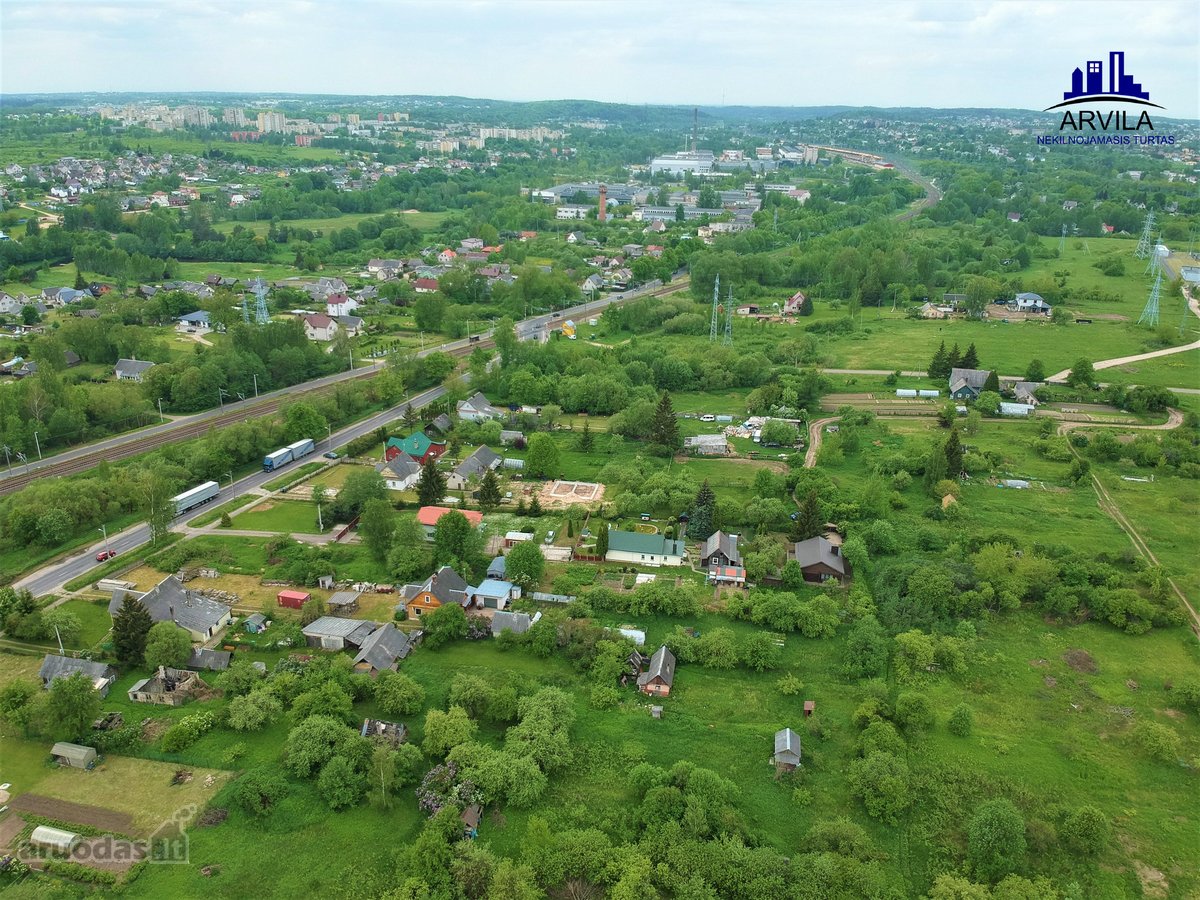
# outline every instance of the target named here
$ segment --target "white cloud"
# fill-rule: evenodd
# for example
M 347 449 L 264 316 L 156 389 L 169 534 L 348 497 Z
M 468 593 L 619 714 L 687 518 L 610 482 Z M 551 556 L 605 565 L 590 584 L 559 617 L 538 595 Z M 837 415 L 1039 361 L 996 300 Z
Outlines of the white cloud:
M 621 102 L 816 105 L 1045 107 L 1061 91 L 1072 67 L 1114 49 L 1125 49 L 1130 70 L 1173 115 L 1197 117 L 1200 49 L 1192 3 L 1170 0 L 1093 4 L 1012 0 L 1003 3 L 908 0 L 826 3 L 641 0 L 457 0 L 396 3 L 382 0 L 208 0 L 129 0 L 124 3 L 51 0 L 4 0 L 0 5 L 0 88 L 7 92 L 106 90 L 198 90 L 386 94 L 451 94 L 502 99 L 586 98 Z M 61 65 L 64 45 L 81 54 L 81 65 Z

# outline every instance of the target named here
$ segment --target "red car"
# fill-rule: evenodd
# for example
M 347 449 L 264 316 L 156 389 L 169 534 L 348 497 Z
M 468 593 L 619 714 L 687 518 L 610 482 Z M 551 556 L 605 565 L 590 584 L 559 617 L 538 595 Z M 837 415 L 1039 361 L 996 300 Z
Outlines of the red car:
M 109 559 L 113 558 L 117 555 L 115 551 L 107 550 L 101 550 L 96 556 L 96 562 L 103 562 Z

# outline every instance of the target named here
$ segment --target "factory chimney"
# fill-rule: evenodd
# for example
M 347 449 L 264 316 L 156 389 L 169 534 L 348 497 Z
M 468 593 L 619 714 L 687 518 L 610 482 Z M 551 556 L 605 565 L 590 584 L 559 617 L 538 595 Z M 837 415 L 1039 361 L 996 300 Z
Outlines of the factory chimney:
M 606 221 L 607 206 L 606 203 L 606 184 L 599 184 L 599 196 L 598 221 L 602 222 Z

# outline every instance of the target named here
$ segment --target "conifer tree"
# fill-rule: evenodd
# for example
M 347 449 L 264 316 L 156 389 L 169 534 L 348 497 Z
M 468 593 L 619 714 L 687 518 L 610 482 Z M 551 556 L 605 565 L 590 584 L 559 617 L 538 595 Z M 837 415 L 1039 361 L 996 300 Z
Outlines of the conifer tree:
M 1000 389 L 1000 384 L 996 371 L 992 370 L 988 374 L 987 378 L 984 383 L 983 390 L 999 393 Z
M 689 532 L 693 537 L 703 540 L 709 537 L 715 530 L 715 514 L 716 500 L 715 495 L 706 479 L 699 490 L 693 503 L 689 519 Z
M 651 442 L 675 450 L 681 445 L 678 423 L 669 394 L 664 391 L 654 414 L 651 426 L 650 434 Z
M 113 618 L 113 642 L 115 655 L 121 663 L 129 665 L 141 665 L 149 631 L 153 623 L 149 612 L 141 601 L 129 594 L 125 594 L 120 607 Z
M 535 493 L 532 498 L 528 508 L 528 515 L 532 517 L 539 517 L 543 512 L 538 495 Z
M 435 458 L 430 456 L 422 466 L 417 485 L 417 492 L 419 501 L 422 506 L 435 506 L 440 504 L 446 493 L 446 478 L 437 467 Z
M 489 468 L 485 472 L 482 478 L 479 490 L 479 506 L 487 513 L 501 504 L 501 494 L 499 484 L 495 471 Z
M 950 373 L 949 359 L 944 342 L 942 340 L 929 365 L 928 374 L 931 379 L 938 380 L 944 379 L 948 377 Z
M 952 428 L 945 445 L 946 473 L 949 478 L 956 479 L 963 473 L 963 450 L 957 428 Z
M 605 557 L 608 551 L 609 541 L 608 527 L 607 523 L 601 522 L 597 537 L 595 554 L 601 558 Z
M 581 452 L 586 453 L 590 453 L 593 448 L 594 442 L 594 436 L 590 429 L 590 422 L 585 420 L 583 429 L 579 436 L 577 443 L 577 449 Z
M 979 360 L 977 350 L 975 344 L 971 342 L 963 356 L 960 364 L 962 368 L 973 369 L 977 369 L 979 365 Z
M 796 519 L 793 523 L 791 533 L 792 541 L 799 542 L 818 536 L 822 533 L 824 526 L 817 493 L 815 489 L 809 491 L 802 502 Z
M 955 342 L 948 355 L 948 366 L 951 370 L 954 368 L 964 367 L 962 364 L 962 359 L 958 344 Z

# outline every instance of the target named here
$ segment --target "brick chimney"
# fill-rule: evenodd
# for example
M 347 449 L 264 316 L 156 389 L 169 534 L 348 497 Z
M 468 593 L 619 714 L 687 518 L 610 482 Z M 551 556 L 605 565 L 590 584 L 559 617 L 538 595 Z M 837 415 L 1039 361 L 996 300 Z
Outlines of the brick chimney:
M 600 183 L 599 188 L 599 196 L 598 221 L 602 222 L 606 221 L 607 206 L 606 205 L 606 185 Z

